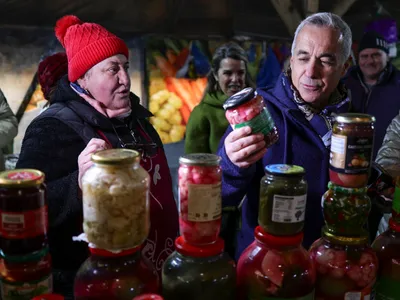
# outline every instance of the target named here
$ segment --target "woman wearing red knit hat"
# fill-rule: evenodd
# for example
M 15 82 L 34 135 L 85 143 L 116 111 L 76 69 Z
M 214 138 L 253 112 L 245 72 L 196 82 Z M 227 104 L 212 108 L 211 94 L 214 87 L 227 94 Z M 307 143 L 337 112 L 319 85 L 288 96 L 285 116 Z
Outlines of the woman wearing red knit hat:
M 91 154 L 99 150 L 110 148 L 135 147 L 136 143 L 144 144 L 141 164 L 148 172 L 151 178 L 150 218 L 151 222 L 150 233 L 142 252 L 160 271 L 163 260 L 173 251 L 173 242 L 178 232 L 178 216 L 173 194 L 170 174 L 160 138 L 147 120 L 152 114 L 140 105 L 138 97 L 130 92 L 129 61 L 129 52 L 125 42 L 96 23 L 84 23 L 74 16 L 65 16 L 57 22 L 55 30 L 57 37 L 65 49 L 68 61 L 68 75 L 61 78 L 52 97 L 50 107 L 35 119 L 27 129 L 17 167 L 39 169 L 46 174 L 47 192 L 49 211 L 49 242 L 53 263 L 55 292 L 71 295 L 75 272 L 87 257 L 87 244 L 72 241 L 72 237 L 82 233 L 82 207 L 80 183 L 83 174 L 92 164 L 90 160 Z

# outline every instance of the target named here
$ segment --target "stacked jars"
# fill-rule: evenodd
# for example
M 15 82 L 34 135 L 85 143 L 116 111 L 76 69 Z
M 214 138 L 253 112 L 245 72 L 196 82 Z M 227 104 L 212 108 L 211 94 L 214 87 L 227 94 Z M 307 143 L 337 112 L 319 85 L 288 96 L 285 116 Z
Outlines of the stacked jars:
M 83 210 L 84 220 L 83 226 L 89 245 L 91 256 L 82 264 L 76 276 L 74 289 L 75 299 L 111 299 L 130 300 L 134 297 L 143 293 L 157 293 L 159 289 L 159 278 L 153 265 L 147 260 L 141 256 L 141 247 L 148 235 L 150 226 L 149 205 L 149 175 L 140 165 L 140 156 L 137 151 L 126 149 L 112 149 L 98 152 L 92 155 L 94 166 L 87 171 L 82 179 Z
M 371 205 L 367 192 L 367 187 L 372 155 L 375 117 L 363 114 L 353 114 L 349 113 L 336 116 L 333 127 L 330 162 L 330 180 L 327 192 L 323 195 L 321 203 L 326 226 L 322 229 L 322 238 L 313 243 L 310 249 L 310 256 L 314 260 L 317 272 L 316 297 L 327 300 L 360 299 L 369 299 L 376 277 L 378 264 L 376 255 L 368 245 L 368 234 L 363 228 L 367 220 Z
M 397 177 L 395 193 L 392 205 L 392 216 L 389 222 L 389 226 L 388 230 L 378 236 L 371 246 L 377 254 L 379 261 L 379 265 L 377 282 L 375 288 L 375 300 L 395 300 L 400 299 L 400 222 L 400 177 Z
M 234 299 L 236 281 L 235 262 L 224 253 L 224 242 L 219 236 L 221 221 L 221 170 L 219 165 L 220 157 L 213 154 L 190 154 L 180 157 L 179 180 L 179 220 L 181 236 L 176 239 L 175 244 L 176 251 L 164 262 L 162 274 L 163 295 L 166 300 L 191 299 L 211 299 L 226 300 Z
M 255 230 L 255 240 L 242 254 L 238 262 L 237 273 L 238 279 L 239 299 L 297 299 L 310 300 L 314 299 L 315 268 L 307 252 L 301 245 L 303 237 L 302 228 L 303 230 L 307 193 L 307 184 L 304 178 L 305 172 L 302 167 L 291 165 L 270 165 L 265 167 L 266 175 L 261 179 L 258 221 L 259 225 Z
M 52 292 L 51 259 L 47 242 L 48 224 L 48 212 L 46 194 L 46 189 L 44 183 L 45 176 L 42 172 L 32 169 L 18 169 L 0 173 L 0 264 L 1 286 L 1 298 L 6 300 L 16 299 L 29 300 L 38 295 Z

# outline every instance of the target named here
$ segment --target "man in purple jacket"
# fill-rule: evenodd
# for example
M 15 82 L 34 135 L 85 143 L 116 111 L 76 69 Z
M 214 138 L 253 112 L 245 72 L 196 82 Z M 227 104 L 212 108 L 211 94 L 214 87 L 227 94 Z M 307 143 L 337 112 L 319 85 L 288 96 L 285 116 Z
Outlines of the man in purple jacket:
M 387 128 L 395 116 L 399 113 L 400 107 L 400 72 L 389 62 L 387 42 L 382 36 L 374 32 L 366 32 L 362 38 L 359 45 L 358 65 L 351 68 L 344 79 L 345 85 L 351 92 L 352 111 L 374 115 L 376 117 L 375 132 L 375 139 L 373 157 L 374 161 L 378 151 L 382 144 Z
M 293 164 L 303 166 L 306 171 L 306 179 L 309 183 L 306 209 L 303 245 L 308 248 L 314 240 L 320 237 L 323 220 L 321 208 L 321 197 L 327 189 L 331 130 L 331 116 L 335 113 L 347 112 L 350 108 L 346 90 L 339 80 L 345 74 L 346 68 L 345 64 L 350 54 L 352 39 L 351 29 L 339 16 L 329 13 L 318 13 L 307 18 L 297 27 L 292 48 L 292 56 L 289 69 L 282 74 L 273 88 L 259 89 L 258 93 L 263 96 L 278 129 L 280 138 L 278 142 L 267 149 L 262 134 L 252 134 L 250 127 L 244 127 L 233 131 L 229 128 L 223 138 L 218 152 L 222 157 L 223 183 L 222 192 L 223 206 L 237 206 L 246 195 L 242 207 L 242 226 L 237 238 L 236 259 L 254 239 L 254 229 L 257 225 L 260 180 L 264 174 L 264 166 L 271 164 Z

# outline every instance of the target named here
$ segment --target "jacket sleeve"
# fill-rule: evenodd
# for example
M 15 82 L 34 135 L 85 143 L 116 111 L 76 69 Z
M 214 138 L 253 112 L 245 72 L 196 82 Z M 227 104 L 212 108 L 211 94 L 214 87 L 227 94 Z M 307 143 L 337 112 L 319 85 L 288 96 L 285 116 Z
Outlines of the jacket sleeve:
M 18 133 L 18 123 L 17 119 L 10 108 L 3 94 L 0 89 L 0 149 L 4 147 L 9 144 Z
M 388 128 L 382 145 L 377 154 L 376 162 L 385 168 L 386 167 L 396 165 L 400 165 L 400 114 L 398 114 L 392 121 Z
M 185 154 L 196 153 L 211 153 L 209 142 L 210 134 L 210 124 L 208 120 L 204 114 L 201 109 L 201 105 L 197 105 L 194 109 L 191 114 L 186 128 L 185 147 Z
M 67 222 L 71 217 L 76 218 L 82 214 L 81 192 L 78 186 L 78 166 L 77 159 L 81 151 L 85 148 L 85 144 L 75 131 L 57 119 L 51 118 L 42 118 L 44 119 L 34 120 L 28 127 L 23 142 L 17 168 L 32 168 L 40 170 L 45 173 L 46 179 L 49 216 L 49 227 L 55 227 Z

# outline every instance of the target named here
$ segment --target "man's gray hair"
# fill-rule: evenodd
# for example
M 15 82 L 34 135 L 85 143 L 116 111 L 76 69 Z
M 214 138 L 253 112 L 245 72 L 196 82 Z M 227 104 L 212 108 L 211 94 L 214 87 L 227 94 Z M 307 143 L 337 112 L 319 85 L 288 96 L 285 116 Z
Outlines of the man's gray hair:
M 338 41 L 341 45 L 340 57 L 338 59 L 340 64 L 344 64 L 347 60 L 351 54 L 352 38 L 352 33 L 349 27 L 345 21 L 337 15 L 331 13 L 325 12 L 320 12 L 322 13 L 317 13 L 310 16 L 305 19 L 300 23 L 295 32 L 294 39 L 292 45 L 291 52 L 293 56 L 296 45 L 296 40 L 298 35 L 302 28 L 306 25 L 311 25 L 321 27 L 327 27 L 335 29 L 339 31 L 340 35 Z

